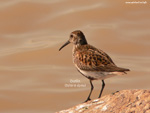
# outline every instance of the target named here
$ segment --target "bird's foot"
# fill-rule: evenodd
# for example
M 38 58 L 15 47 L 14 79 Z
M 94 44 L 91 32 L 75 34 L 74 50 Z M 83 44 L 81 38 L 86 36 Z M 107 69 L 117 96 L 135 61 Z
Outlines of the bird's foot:
M 98 98 L 101 98 L 101 96 L 98 96 Z
M 111 94 L 114 95 L 114 94 L 120 92 L 118 91 L 114 92 Z
M 91 100 L 90 98 L 86 98 L 88 99 L 83 102 L 83 103 L 87 102 Z

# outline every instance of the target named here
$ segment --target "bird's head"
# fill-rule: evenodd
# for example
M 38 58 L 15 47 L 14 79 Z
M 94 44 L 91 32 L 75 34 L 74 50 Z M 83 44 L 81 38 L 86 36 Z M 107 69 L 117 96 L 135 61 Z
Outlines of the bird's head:
M 75 45 L 83 45 L 87 44 L 86 38 L 85 37 L 82 31 L 78 30 L 74 31 L 70 34 L 69 40 L 59 49 L 59 51 L 70 43 L 73 43 Z

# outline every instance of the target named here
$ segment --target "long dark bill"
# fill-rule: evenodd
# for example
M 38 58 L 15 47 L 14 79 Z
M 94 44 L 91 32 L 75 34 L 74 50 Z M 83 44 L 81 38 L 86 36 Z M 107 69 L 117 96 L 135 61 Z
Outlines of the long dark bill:
M 70 43 L 68 40 L 59 50 L 59 51 Z

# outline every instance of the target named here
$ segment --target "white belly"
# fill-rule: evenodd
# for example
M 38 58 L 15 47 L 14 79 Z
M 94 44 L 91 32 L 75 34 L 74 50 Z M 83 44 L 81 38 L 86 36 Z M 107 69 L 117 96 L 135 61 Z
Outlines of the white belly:
M 118 75 L 122 75 L 125 73 L 121 72 L 107 72 L 93 71 L 88 71 L 80 70 L 78 67 L 78 69 L 85 77 L 89 78 L 93 78 L 95 80 L 99 80 L 97 79 L 103 80 L 107 78 L 112 77 Z

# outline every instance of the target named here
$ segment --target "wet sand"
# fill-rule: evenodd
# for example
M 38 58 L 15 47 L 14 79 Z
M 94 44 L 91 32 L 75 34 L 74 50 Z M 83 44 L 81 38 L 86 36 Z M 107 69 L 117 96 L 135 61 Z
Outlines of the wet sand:
M 20 0 L 8 0 L 6 1 L 0 1 L 0 77 L 0 113 L 51 113 L 71 107 L 84 101 L 87 97 L 90 90 L 90 85 L 88 80 L 79 73 L 77 71 L 72 63 L 72 46 L 71 44 L 66 47 L 60 52 L 58 50 L 61 46 L 63 44 L 68 40 L 70 32 L 78 29 L 83 31 L 86 37 L 88 42 L 98 48 L 103 50 L 110 55 L 113 60 L 118 66 L 128 68 L 132 71 L 126 75 L 113 77 L 105 80 L 106 86 L 104 90 L 103 95 L 109 94 L 118 90 L 131 89 L 150 89 L 150 54 L 149 50 L 150 46 L 150 14 L 149 9 L 150 3 L 144 4 L 125 4 L 126 0 L 121 1 L 117 0 L 113 2 L 109 0 L 101 1 L 94 0 L 92 1 L 87 1 L 83 0 L 79 2 L 78 1 L 58 0 L 53 1 L 45 0 L 30 1 Z M 101 81 L 94 81 L 95 89 L 92 95 L 93 99 L 98 97 L 99 91 L 101 88 Z

